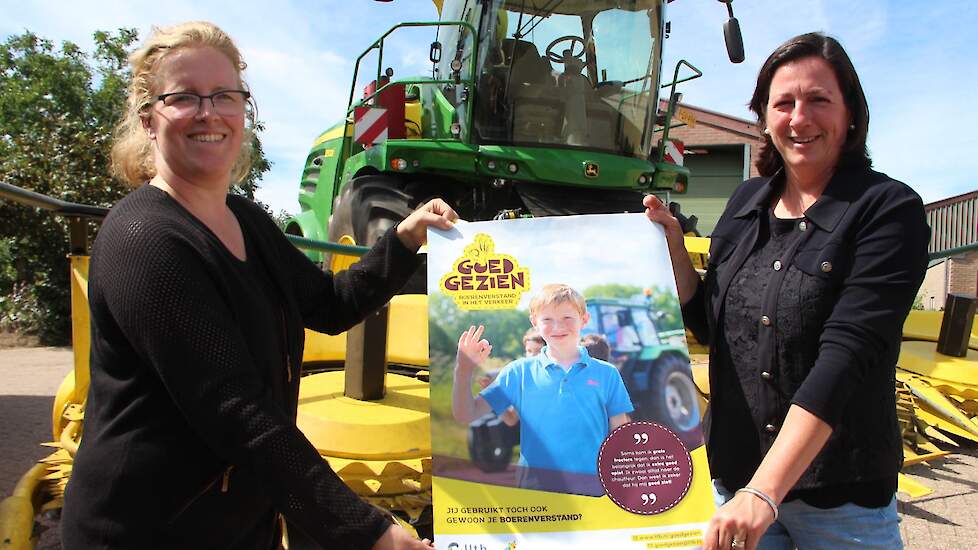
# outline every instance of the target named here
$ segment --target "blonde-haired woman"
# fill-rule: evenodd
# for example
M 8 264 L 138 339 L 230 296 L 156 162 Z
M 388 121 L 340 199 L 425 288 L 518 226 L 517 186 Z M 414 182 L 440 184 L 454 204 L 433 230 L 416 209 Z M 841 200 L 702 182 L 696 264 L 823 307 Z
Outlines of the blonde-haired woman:
M 194 22 L 156 30 L 131 57 L 132 75 L 126 118 L 119 126 L 113 154 L 114 172 L 138 187 L 110 211 L 93 246 L 89 291 L 92 325 L 91 385 L 86 411 L 86 430 L 66 493 L 62 524 L 64 548 L 277 548 L 281 513 L 318 543 L 329 548 L 430 548 L 428 541 L 417 541 L 345 487 L 295 425 L 304 326 L 328 333 L 342 332 L 388 301 L 418 266 L 416 255 L 429 225 L 446 229 L 457 216 L 443 201 L 431 201 L 388 232 L 358 264 L 342 274 L 323 273 L 287 242 L 272 220 L 252 202 L 228 194 L 230 184 L 248 171 L 250 95 L 240 75 L 245 63 L 228 35 L 210 23 Z

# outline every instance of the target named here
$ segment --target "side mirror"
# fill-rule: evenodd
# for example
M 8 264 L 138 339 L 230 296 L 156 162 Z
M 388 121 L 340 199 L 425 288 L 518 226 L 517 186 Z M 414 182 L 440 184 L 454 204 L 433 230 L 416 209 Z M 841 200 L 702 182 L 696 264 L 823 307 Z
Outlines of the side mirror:
M 743 41 L 741 32 L 739 22 L 736 18 L 730 17 L 723 25 L 725 43 L 729 59 L 733 63 L 739 63 L 743 62 L 745 58 Z
M 435 42 L 431 43 L 429 54 L 429 59 L 433 64 L 437 64 L 441 61 L 442 51 L 442 44 L 436 40 Z
M 743 41 L 741 32 L 739 22 L 734 16 L 732 6 L 732 0 L 717 0 L 726 5 L 728 13 L 728 19 L 723 25 L 725 43 L 729 59 L 733 63 L 739 63 L 743 62 L 745 58 Z

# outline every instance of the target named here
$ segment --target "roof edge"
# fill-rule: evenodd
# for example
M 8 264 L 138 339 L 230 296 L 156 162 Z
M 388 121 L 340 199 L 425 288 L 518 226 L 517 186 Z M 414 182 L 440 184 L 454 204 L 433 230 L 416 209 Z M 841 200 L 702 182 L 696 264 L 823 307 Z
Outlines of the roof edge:
M 978 190 L 972 191 L 938 200 L 924 205 L 925 211 L 935 209 L 959 202 L 978 197 Z

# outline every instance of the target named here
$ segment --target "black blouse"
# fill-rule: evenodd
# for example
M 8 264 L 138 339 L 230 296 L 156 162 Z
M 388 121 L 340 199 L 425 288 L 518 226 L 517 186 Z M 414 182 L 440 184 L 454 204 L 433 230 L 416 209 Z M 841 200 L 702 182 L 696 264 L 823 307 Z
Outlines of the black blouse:
M 796 363 L 817 352 L 817 343 L 806 336 L 806 331 L 824 320 L 826 307 L 819 307 L 818 288 L 795 267 L 784 262 L 786 255 L 802 236 L 799 225 L 805 218 L 780 219 L 769 210 L 767 218 L 762 220 L 757 245 L 735 277 L 725 299 L 721 329 L 724 338 L 718 349 L 717 365 L 725 388 L 738 388 L 743 399 L 722 400 L 720 409 L 713 409 L 713 429 L 731 430 L 744 433 L 753 431 L 752 415 L 760 414 L 758 405 L 764 397 L 760 381 L 785 377 L 789 371 L 777 367 Z M 897 477 L 893 475 L 881 480 L 829 488 L 803 489 L 789 492 L 784 501 L 800 498 L 808 504 L 823 508 L 834 507 L 849 502 L 865 507 L 877 508 L 888 504 L 896 488 Z M 777 358 L 770 373 L 758 377 L 757 366 L 759 362 L 758 334 L 762 315 L 759 297 L 764 295 L 773 274 L 786 269 L 774 322 L 776 327 L 775 349 Z M 746 443 L 738 454 L 726 458 L 727 462 L 742 464 L 737 470 L 743 473 L 755 471 L 763 458 L 764 450 L 755 436 L 750 444 Z M 742 488 L 750 479 L 740 474 L 731 479 L 719 476 L 726 487 Z M 787 408 L 791 403 L 779 396 L 778 408 Z
M 712 475 L 734 491 L 747 483 L 778 436 L 790 406 L 798 405 L 832 427 L 832 435 L 794 486 L 791 495 L 816 505 L 830 506 L 841 502 L 876 503 L 891 499 L 902 460 L 902 444 L 895 411 L 894 370 L 899 353 L 902 326 L 926 270 L 929 232 L 920 198 L 911 188 L 876 171 L 853 167 L 838 169 L 817 201 L 781 236 L 781 221 L 776 221 L 772 239 L 770 205 L 784 187 L 782 175 L 747 180 L 735 191 L 711 236 L 709 267 L 693 296 L 682 306 L 684 321 L 700 342 L 709 343 L 711 399 L 704 426 Z M 885 485 L 887 495 L 866 497 Z

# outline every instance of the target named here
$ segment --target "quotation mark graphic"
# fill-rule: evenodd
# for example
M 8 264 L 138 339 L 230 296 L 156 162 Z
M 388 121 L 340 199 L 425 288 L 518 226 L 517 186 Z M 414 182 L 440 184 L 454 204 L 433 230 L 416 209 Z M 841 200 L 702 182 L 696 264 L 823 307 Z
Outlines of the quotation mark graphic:
M 635 433 L 633 436 L 635 440 L 635 445 L 641 444 L 645 444 L 649 442 L 649 437 L 647 433 L 640 433 L 642 434 Z
M 650 505 L 655 503 L 657 499 L 655 493 L 649 493 L 647 494 L 641 494 L 641 498 L 643 502 L 643 505 Z

